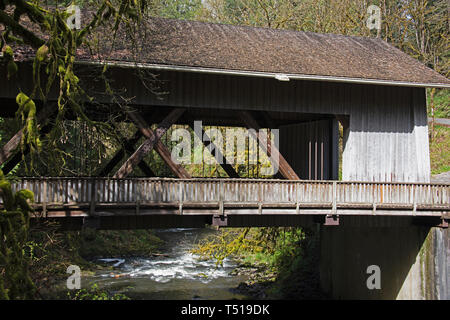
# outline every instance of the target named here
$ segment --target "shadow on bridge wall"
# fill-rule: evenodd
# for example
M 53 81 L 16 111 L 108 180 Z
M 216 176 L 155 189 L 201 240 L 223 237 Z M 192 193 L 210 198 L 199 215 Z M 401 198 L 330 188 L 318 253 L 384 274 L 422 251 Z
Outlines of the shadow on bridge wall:
M 321 226 L 321 244 L 320 275 L 322 289 L 335 299 L 449 299 L 450 267 L 450 240 L 448 230 L 411 225 L 411 218 L 381 217 L 346 217 L 339 227 Z M 372 265 L 379 265 L 381 278 L 381 289 L 368 289 L 366 282 L 373 272 L 367 273 L 367 268 Z

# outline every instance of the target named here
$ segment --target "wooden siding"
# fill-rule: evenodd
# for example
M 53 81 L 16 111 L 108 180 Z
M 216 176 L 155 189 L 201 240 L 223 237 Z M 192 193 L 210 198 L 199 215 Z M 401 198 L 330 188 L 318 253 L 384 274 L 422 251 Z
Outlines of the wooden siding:
M 196 108 L 267 111 L 345 115 L 349 115 L 350 123 L 343 156 L 342 180 L 351 180 L 407 182 L 430 182 L 430 164 L 426 112 L 425 88 L 417 88 L 310 81 L 295 81 L 283 82 L 272 79 L 179 72 L 159 72 L 159 79 L 164 81 L 164 90 L 170 93 L 160 100 L 143 87 L 131 68 L 112 69 L 116 87 L 125 89 L 129 97 L 134 97 L 133 104 L 144 107 L 162 106 Z M 18 87 L 13 83 L 7 82 L 0 89 L 0 97 L 14 98 Z M 297 137 L 290 137 L 293 144 Z M 92 84 L 92 90 L 100 90 Z M 22 88 L 27 88 L 26 83 L 22 83 Z M 89 75 L 89 68 L 83 72 Z

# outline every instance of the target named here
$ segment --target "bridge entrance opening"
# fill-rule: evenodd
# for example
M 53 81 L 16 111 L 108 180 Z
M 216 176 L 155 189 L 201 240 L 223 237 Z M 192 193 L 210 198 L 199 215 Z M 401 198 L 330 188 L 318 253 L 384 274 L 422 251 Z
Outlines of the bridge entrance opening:
M 120 118 L 108 118 L 97 109 L 87 113 L 90 118 L 107 124 L 113 128 L 113 133 L 109 135 L 104 131 L 92 127 L 85 122 L 70 117 L 59 124 L 60 136 L 57 149 L 44 149 L 34 160 L 34 176 L 121 177 L 228 178 L 275 178 L 293 180 L 337 180 L 339 176 L 339 122 L 334 115 L 291 112 L 253 111 L 210 109 L 130 106 L 127 116 Z M 30 176 L 27 163 L 32 161 L 27 149 L 20 149 L 20 130 L 18 134 L 8 137 L 2 149 L 0 164 L 7 175 L 13 168 L 18 176 Z M 41 116 L 37 119 L 41 127 L 42 139 L 53 129 L 54 121 L 49 111 L 38 106 Z M 4 118 L 2 124 L 5 128 L 13 125 L 13 118 Z M 12 116 L 8 113 L 2 116 Z

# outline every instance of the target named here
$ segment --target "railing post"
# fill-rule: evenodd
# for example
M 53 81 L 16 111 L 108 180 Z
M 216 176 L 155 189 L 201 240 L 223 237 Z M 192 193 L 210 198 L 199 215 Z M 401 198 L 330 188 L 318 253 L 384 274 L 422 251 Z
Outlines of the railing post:
M 136 190 L 136 215 L 139 215 L 140 209 L 141 191 L 141 180 L 139 180 L 137 181 Z
M 182 181 L 180 181 L 179 186 L 179 214 L 182 215 L 183 213 L 183 194 L 184 182 Z
M 337 182 L 335 181 L 333 181 L 333 187 L 332 193 L 333 191 L 332 208 L 332 214 L 335 215 L 336 215 L 337 209 Z
M 92 216 L 95 214 L 96 198 L 97 191 L 96 188 L 95 178 L 91 178 L 91 194 L 89 215 L 93 215 Z
M 226 215 L 224 215 L 223 195 L 224 191 L 223 186 L 223 182 L 221 179 L 219 182 L 219 205 L 218 214 L 213 215 L 212 218 L 212 225 L 218 227 L 223 226 L 227 226 L 228 224 Z
M 43 187 L 42 202 L 42 213 L 44 217 L 47 217 L 47 180 L 45 177 L 43 180 L 43 184 L 42 189 Z
M 219 215 L 223 216 L 224 215 L 223 196 L 224 191 L 223 188 L 223 182 L 221 179 L 219 182 Z
M 262 214 L 262 187 L 263 183 L 261 182 L 257 182 L 258 186 L 258 214 Z

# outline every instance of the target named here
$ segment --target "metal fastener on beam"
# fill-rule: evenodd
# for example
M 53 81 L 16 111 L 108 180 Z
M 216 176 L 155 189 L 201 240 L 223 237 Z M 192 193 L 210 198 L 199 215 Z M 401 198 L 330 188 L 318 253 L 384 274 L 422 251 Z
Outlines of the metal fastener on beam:
M 445 229 L 449 227 L 449 224 L 447 219 L 443 218 L 442 217 L 441 222 L 438 226 L 438 227 L 443 228 Z
M 339 216 L 335 215 L 326 215 L 324 225 L 327 226 L 338 226 L 339 224 Z
M 228 217 L 223 215 L 213 215 L 212 220 L 212 226 L 224 227 L 228 226 Z

